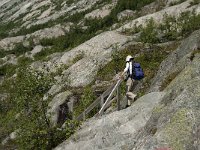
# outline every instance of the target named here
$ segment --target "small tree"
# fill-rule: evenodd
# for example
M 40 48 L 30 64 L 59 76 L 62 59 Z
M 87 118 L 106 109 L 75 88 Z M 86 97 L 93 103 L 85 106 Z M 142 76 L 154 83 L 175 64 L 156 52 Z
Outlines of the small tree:
M 49 90 L 53 82 L 51 76 L 47 76 L 43 74 L 38 72 L 34 72 L 29 69 L 20 69 L 15 80 L 13 87 L 12 93 L 11 95 L 12 101 L 15 105 L 16 112 L 19 112 L 19 116 L 15 122 L 15 129 L 19 131 L 17 135 L 17 139 L 16 141 L 19 149 L 26 149 L 24 150 L 33 149 L 51 149 L 64 140 L 65 138 L 73 133 L 73 130 L 69 132 L 69 130 L 61 130 L 57 130 L 57 127 L 52 127 L 46 113 L 48 105 L 48 100 L 44 101 L 42 98 L 44 94 Z M 66 131 L 70 134 L 64 132 Z

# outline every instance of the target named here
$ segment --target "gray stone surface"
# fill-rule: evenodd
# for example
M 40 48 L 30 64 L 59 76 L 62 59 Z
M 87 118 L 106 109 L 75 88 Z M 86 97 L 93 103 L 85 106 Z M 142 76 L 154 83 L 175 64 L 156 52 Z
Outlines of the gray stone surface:
M 16 44 L 18 43 L 22 43 L 24 41 L 25 37 L 26 36 L 18 36 L 16 37 L 11 37 L 3 39 L 0 41 L 0 49 L 9 50 L 13 49 Z
M 35 55 L 40 52 L 42 51 L 43 47 L 44 46 L 38 45 L 36 46 L 35 46 L 31 52 L 27 52 L 25 55 L 26 57 L 30 57 L 33 58 L 34 56 Z
M 78 131 L 66 141 L 59 145 L 55 150 L 80 149 L 92 149 L 96 150 L 100 149 L 111 150 L 109 149 L 118 150 L 128 149 L 137 150 L 154 150 L 158 148 L 170 148 L 174 150 L 183 150 L 192 149 L 197 150 L 200 143 L 199 126 L 200 128 L 200 102 L 200 97 L 199 93 L 200 89 L 200 53 L 199 48 L 200 30 L 194 32 L 191 36 L 184 40 L 180 46 L 162 63 L 157 75 L 152 85 L 153 91 L 158 88 L 156 83 L 162 83 L 167 75 L 178 69 L 179 73 L 174 76 L 173 80 L 166 85 L 163 92 L 151 92 L 140 98 L 132 104 L 132 106 L 126 109 L 103 116 L 99 118 L 93 118 L 84 123 L 79 131 Z M 195 49 L 196 51 L 192 54 Z
M 159 91 L 159 89 L 161 86 L 163 82 L 169 75 L 174 73 L 177 72 L 181 72 L 181 70 L 183 70 L 185 66 L 189 65 L 191 62 L 190 57 L 192 52 L 200 48 L 200 30 L 196 31 L 190 36 L 184 40 L 178 48 L 178 49 L 173 52 L 169 55 L 167 59 L 166 59 L 161 63 L 160 68 L 157 73 L 152 82 L 152 84 L 150 88 L 150 91 Z
M 122 35 L 114 31 L 107 31 L 96 36 L 82 44 L 69 51 L 65 53 L 60 57 L 54 57 L 47 62 L 43 62 L 38 65 L 39 62 L 32 64 L 32 67 L 38 70 L 49 70 L 49 72 L 54 72 L 59 68 L 60 68 L 64 65 L 70 66 L 69 68 L 63 71 L 63 78 L 62 82 L 65 82 L 69 80 L 70 85 L 74 87 L 83 86 L 87 85 L 93 81 L 99 69 L 104 66 L 110 61 L 111 61 L 111 56 L 112 52 L 118 50 L 122 47 L 128 42 L 132 40 L 132 37 L 128 36 Z M 73 62 L 76 58 L 81 55 L 83 55 L 83 58 L 82 58 L 76 62 Z
M 129 10 L 125 10 L 121 12 L 117 15 L 117 17 L 119 21 L 124 19 L 131 18 L 135 18 L 136 16 L 136 11 Z
M 50 116 L 50 120 L 53 126 L 57 125 L 59 117 L 60 106 L 68 101 L 70 96 L 72 96 L 72 93 L 68 91 L 62 93 L 60 93 L 53 98 L 51 102 L 50 102 L 48 107 L 50 108 L 47 110 L 47 114 Z
M 89 19 L 102 18 L 103 18 L 109 15 L 111 11 L 116 4 L 117 3 L 114 3 L 106 5 L 101 8 L 95 10 L 85 15 L 85 18 Z
M 200 97 L 199 93 L 200 89 L 200 54 L 197 54 L 193 61 L 188 66 L 184 68 L 181 72 L 169 85 L 165 90 L 166 93 L 162 100 L 160 104 L 155 110 L 148 123 L 144 129 L 138 137 L 137 142 L 134 149 L 150 150 L 154 150 L 155 148 L 170 147 L 174 150 L 182 150 L 191 149 L 197 150 L 200 143 L 199 127 L 200 123 L 200 115 L 199 117 L 200 112 L 199 105 Z M 155 130 L 152 132 L 151 130 Z
M 70 150 L 74 149 L 79 150 L 86 150 L 91 149 L 95 150 L 99 149 L 112 150 L 110 149 L 116 150 L 125 148 L 129 149 L 129 148 L 134 142 L 133 138 L 139 130 L 143 128 L 150 117 L 153 109 L 158 103 L 162 98 L 165 94 L 162 92 L 154 92 L 156 93 L 151 93 L 139 99 L 130 107 L 126 109 L 119 111 L 113 113 L 102 117 L 98 119 L 92 119 L 82 125 L 80 130 L 68 140 L 57 147 L 55 150 Z

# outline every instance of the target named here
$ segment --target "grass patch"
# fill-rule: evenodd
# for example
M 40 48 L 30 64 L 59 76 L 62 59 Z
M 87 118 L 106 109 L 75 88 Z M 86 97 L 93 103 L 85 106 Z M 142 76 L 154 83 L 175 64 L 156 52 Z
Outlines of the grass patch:
M 19 58 L 18 59 L 18 67 L 23 67 L 28 65 L 32 63 L 34 61 L 32 59 L 28 57 L 23 56 Z

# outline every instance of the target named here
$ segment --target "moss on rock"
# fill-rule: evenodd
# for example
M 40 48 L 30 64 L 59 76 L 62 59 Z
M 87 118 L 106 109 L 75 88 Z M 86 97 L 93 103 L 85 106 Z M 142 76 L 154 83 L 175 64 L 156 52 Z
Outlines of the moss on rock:
M 192 131 L 192 124 L 191 120 L 187 117 L 188 109 L 182 108 L 175 113 L 170 121 L 170 123 L 168 123 L 164 131 L 168 142 L 173 150 L 183 150 L 185 146 L 186 141 L 188 141 L 191 133 Z

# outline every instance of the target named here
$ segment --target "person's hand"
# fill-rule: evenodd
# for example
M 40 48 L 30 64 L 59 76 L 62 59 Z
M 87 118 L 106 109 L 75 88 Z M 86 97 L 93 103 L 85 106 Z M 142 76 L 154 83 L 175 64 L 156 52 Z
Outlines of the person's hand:
M 123 79 L 124 77 L 124 73 L 122 72 L 119 77 L 119 79 Z

